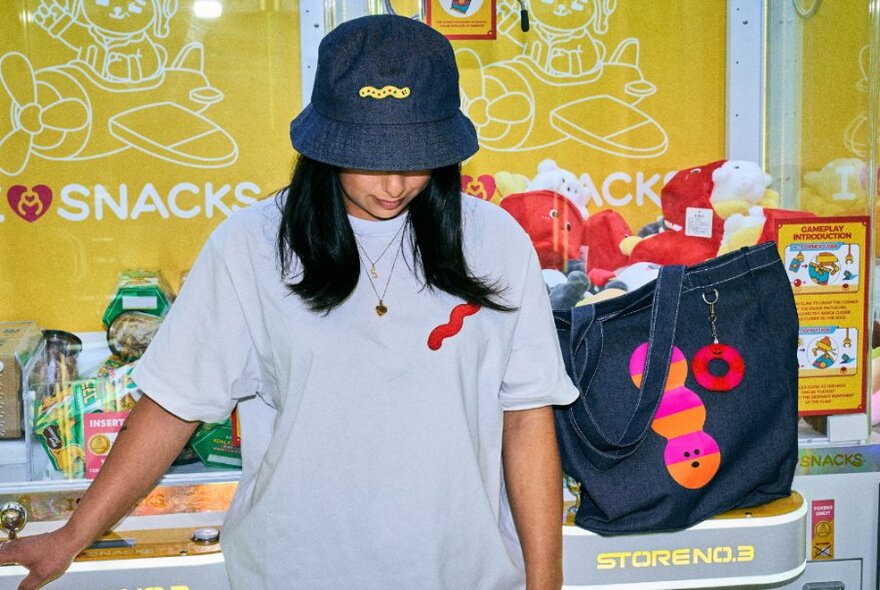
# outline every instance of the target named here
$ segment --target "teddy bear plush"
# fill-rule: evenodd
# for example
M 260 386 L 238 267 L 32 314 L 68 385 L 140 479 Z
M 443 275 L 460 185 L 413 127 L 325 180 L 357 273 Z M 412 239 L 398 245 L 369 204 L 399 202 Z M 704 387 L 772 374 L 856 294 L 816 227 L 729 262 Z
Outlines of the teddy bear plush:
M 713 209 L 722 219 L 726 219 L 735 213 L 746 215 L 751 207 L 760 204 L 767 206 L 778 206 L 778 198 L 776 203 L 764 203 L 772 178 L 762 170 L 760 166 L 753 162 L 741 160 L 728 160 L 712 172 L 712 179 L 714 184 L 710 199 Z
M 545 159 L 538 165 L 537 174 L 527 185 L 526 191 L 551 190 L 571 200 L 585 219 L 588 215 L 586 206 L 589 198 L 588 194 L 578 178 L 574 173 L 559 167 L 553 159 Z
M 799 194 L 799 208 L 822 216 L 866 215 L 869 208 L 865 186 L 866 166 L 862 160 L 850 158 L 840 158 L 829 162 L 819 170 L 806 172 L 803 176 L 803 185 Z
M 496 190 L 499 196 L 499 201 L 512 194 L 526 192 L 530 179 L 526 176 L 522 174 L 505 171 L 498 171 L 495 175 Z

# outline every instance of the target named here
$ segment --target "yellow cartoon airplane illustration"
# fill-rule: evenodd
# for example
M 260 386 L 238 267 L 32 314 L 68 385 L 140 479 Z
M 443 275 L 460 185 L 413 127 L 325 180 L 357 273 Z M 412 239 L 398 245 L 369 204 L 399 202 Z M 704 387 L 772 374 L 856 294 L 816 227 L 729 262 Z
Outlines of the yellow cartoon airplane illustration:
M 77 53 L 69 62 L 35 69 L 25 55 L 13 51 L 0 56 L 0 172 L 12 176 L 22 173 L 32 155 L 51 160 L 80 160 L 100 158 L 133 148 L 178 165 L 208 168 L 228 166 L 237 160 L 238 146 L 229 133 L 200 113 L 224 98 L 222 92 L 211 85 L 205 73 L 203 46 L 195 41 L 184 46 L 169 63 L 165 48 L 157 41 L 168 35 L 168 21 L 177 9 L 177 0 L 42 0 L 33 18 L 36 24 Z
M 608 56 L 604 44 L 597 36 L 607 33 L 609 16 L 616 10 L 617 0 L 541 0 L 529 3 L 533 32 L 519 38 L 511 33 L 520 23 L 518 1 L 499 0 L 499 37 L 493 55 L 502 58 L 485 64 L 472 49 L 458 49 L 456 55 L 462 74 L 463 107 L 477 127 L 482 146 L 499 151 L 514 151 L 544 148 L 571 139 L 597 150 L 622 157 L 635 158 L 655 157 L 666 152 L 668 145 L 667 134 L 660 124 L 634 105 L 656 92 L 656 86 L 645 79 L 639 66 L 639 39 L 625 38 Z

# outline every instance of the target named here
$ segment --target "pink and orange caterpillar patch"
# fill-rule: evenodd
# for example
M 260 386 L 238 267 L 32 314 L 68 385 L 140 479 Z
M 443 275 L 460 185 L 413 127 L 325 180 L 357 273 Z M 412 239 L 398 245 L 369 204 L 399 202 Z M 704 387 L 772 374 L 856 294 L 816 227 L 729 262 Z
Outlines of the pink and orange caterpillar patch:
M 706 417 L 706 409 L 700 397 L 693 391 L 684 386 L 688 371 L 687 359 L 678 347 L 674 347 L 664 392 L 652 423 L 652 430 L 667 440 L 664 458 L 667 470 L 675 482 L 688 489 L 698 489 L 708 484 L 718 471 L 721 461 L 720 449 L 714 438 L 703 430 Z M 636 387 L 640 387 L 644 369 L 647 361 L 648 343 L 644 343 L 635 349 L 630 360 L 630 373 Z

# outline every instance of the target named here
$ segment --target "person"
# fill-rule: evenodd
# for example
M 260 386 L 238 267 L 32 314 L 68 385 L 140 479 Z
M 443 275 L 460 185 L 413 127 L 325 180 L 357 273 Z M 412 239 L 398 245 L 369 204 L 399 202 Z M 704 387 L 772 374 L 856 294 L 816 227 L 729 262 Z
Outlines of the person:
M 450 42 L 428 26 L 400 16 L 368 16 L 342 24 L 321 41 L 312 101 L 291 123 L 291 141 L 300 155 L 287 189 L 233 215 L 213 232 L 198 257 L 176 302 L 133 375 L 144 394 L 130 415 L 105 464 L 66 525 L 46 536 L 20 538 L 0 548 L 0 562 L 19 562 L 31 570 L 20 588 L 28 590 L 64 572 L 75 555 L 125 514 L 163 473 L 200 422 L 225 419 L 238 401 L 255 396 L 271 415 L 257 424 L 241 426 L 245 468 L 222 532 L 223 553 L 233 588 L 542 589 L 561 587 L 561 473 L 551 405 L 570 403 L 578 394 L 565 372 L 537 256 L 526 234 L 502 208 L 461 194 L 460 164 L 478 150 L 475 128 L 460 111 L 457 68 Z

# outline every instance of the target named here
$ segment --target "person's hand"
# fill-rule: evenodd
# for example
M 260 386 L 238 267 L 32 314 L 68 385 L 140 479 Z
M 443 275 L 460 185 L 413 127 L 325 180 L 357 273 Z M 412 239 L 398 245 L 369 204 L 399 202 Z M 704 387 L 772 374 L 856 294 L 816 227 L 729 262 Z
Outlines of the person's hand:
M 18 564 L 28 569 L 29 573 L 19 585 L 18 590 L 35 590 L 63 575 L 69 567 L 79 550 L 68 536 L 67 532 L 63 528 L 53 532 L 34 536 L 21 537 L 11 541 L 0 541 L 0 565 Z

